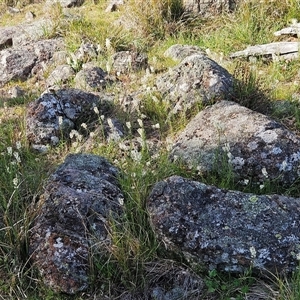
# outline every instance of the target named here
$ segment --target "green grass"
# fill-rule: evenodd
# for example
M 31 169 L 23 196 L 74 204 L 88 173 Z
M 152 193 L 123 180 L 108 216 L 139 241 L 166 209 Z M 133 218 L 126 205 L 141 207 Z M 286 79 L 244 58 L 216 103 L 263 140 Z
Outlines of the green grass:
M 202 107 L 196 107 L 188 113 L 168 118 L 171 107 L 158 92 L 151 92 L 141 100 L 140 113 L 128 115 L 115 102 L 113 111 L 118 118 L 128 125 L 129 141 L 107 142 L 100 136 L 89 152 L 104 156 L 121 170 L 119 181 L 125 196 L 125 214 L 119 224 L 111 220 L 113 229 L 111 235 L 113 245 L 109 259 L 101 252 L 96 239 L 91 248 L 90 275 L 91 287 L 87 292 L 74 296 L 57 294 L 45 287 L 35 269 L 30 266 L 28 255 L 28 237 L 31 224 L 35 217 L 34 205 L 43 190 L 44 181 L 68 153 L 77 151 L 82 142 L 72 143 L 62 142 L 58 148 L 52 149 L 43 156 L 34 153 L 26 141 L 24 117 L 26 104 L 38 96 L 29 92 L 35 88 L 30 82 L 25 84 L 26 95 L 13 100 L 0 99 L 0 288 L 0 299 L 95 299 L 103 294 L 114 296 L 114 291 L 137 294 L 147 289 L 150 281 L 156 279 L 149 275 L 148 265 L 155 261 L 173 259 L 185 263 L 183 259 L 165 251 L 156 239 L 149 223 L 146 207 L 146 199 L 155 183 L 171 175 L 179 175 L 229 189 L 237 189 L 230 167 L 225 161 L 220 172 L 214 172 L 203 178 L 193 169 L 188 169 L 179 162 L 169 162 L 167 137 L 175 136 Z M 228 54 L 251 45 L 276 41 L 273 32 L 287 25 L 292 18 L 300 19 L 300 5 L 298 0 L 272 1 L 243 1 L 237 11 L 229 15 L 225 13 L 208 20 L 183 14 L 180 0 L 168 0 L 129 1 L 128 5 L 113 13 L 104 13 L 107 2 L 103 0 L 96 3 L 87 0 L 83 7 L 69 9 L 75 18 L 65 18 L 62 8 L 57 4 L 47 11 L 55 21 L 55 30 L 45 33 L 45 37 L 61 36 L 65 38 L 68 52 L 74 53 L 83 41 L 98 44 L 103 51 L 93 60 L 100 66 L 105 67 L 114 52 L 122 50 L 146 51 L 149 57 L 149 63 L 158 74 L 177 64 L 162 54 L 170 46 L 177 43 L 195 45 L 208 49 L 217 57 L 224 55 L 225 59 L 221 62 L 236 78 L 232 100 L 252 109 L 269 114 L 298 133 L 300 129 L 300 106 L 294 95 L 300 92 L 299 60 L 277 62 L 258 60 L 254 64 L 247 61 L 230 61 L 225 58 Z M 296 272 L 292 277 L 281 278 L 274 276 L 266 283 L 248 274 L 234 277 L 212 271 L 207 273 L 195 270 L 205 281 L 207 288 L 206 299 L 242 299 L 259 285 L 259 290 L 270 295 L 270 299 L 300 299 L 300 272 Z M 42 4 L 34 4 L 29 1 L 18 1 L 18 6 L 24 11 L 13 17 L 5 12 L 7 5 L 16 5 L 16 1 L 0 1 L 0 25 L 8 25 L 18 23 L 28 10 L 34 10 L 42 17 Z M 284 189 L 275 182 L 266 182 L 263 190 L 246 187 L 245 192 L 270 193 L 278 192 L 300 197 L 300 183 L 296 183 Z M 135 77 L 126 74 L 121 78 L 130 92 L 146 83 L 141 82 L 142 72 Z M 124 15 L 135 22 L 134 28 L 126 29 L 114 22 Z M 273 110 L 271 103 L 277 100 L 287 100 L 291 104 Z M 155 152 L 146 142 L 148 137 L 160 143 Z M 120 92 L 117 86 L 111 86 L 110 91 L 116 93 L 116 100 Z M 155 80 L 153 75 L 146 84 L 152 87 Z M 136 150 L 136 139 L 140 139 L 139 150 Z M 10 89 L 11 83 L 2 89 Z M 163 269 L 164 264 L 156 263 Z M 81 61 L 77 67 L 81 69 Z

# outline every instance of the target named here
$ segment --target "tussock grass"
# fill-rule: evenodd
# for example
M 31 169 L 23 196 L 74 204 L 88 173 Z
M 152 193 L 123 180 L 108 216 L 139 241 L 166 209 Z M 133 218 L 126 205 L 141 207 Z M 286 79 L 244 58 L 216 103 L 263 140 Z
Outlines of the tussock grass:
M 185 112 L 173 118 L 167 118 L 171 106 L 155 91 L 142 98 L 138 113 L 128 115 L 121 111 L 116 100 L 114 112 L 127 126 L 128 136 L 126 141 L 108 142 L 100 134 L 88 152 L 104 156 L 121 169 L 119 181 L 125 196 L 125 213 L 122 220 L 112 222 L 111 238 L 113 243 L 109 258 L 103 254 L 99 241 L 95 240 L 91 248 L 90 270 L 91 288 L 87 292 L 71 297 L 54 293 L 42 285 L 40 277 L 30 265 L 28 254 L 28 239 L 30 226 L 35 216 L 34 204 L 43 190 L 44 181 L 57 164 L 61 163 L 68 153 L 83 151 L 83 141 L 78 139 L 71 142 L 62 141 L 59 147 L 42 156 L 32 152 L 25 138 L 24 107 L 35 95 L 27 95 L 14 100 L 0 99 L 0 283 L 0 299 L 100 299 L 108 295 L 113 299 L 121 295 L 126 299 L 144 299 L 149 291 L 159 283 L 167 288 L 172 286 L 172 281 L 182 270 L 182 259 L 166 252 L 156 239 L 151 227 L 146 208 L 147 197 L 155 183 L 171 175 L 180 175 L 230 189 L 235 188 L 232 173 L 224 163 L 222 176 L 212 175 L 204 179 L 199 178 L 196 170 L 188 170 L 179 162 L 173 163 L 168 160 L 168 137 L 176 135 L 202 107 L 197 107 L 187 115 Z M 131 1 L 118 12 L 104 13 L 107 1 L 86 1 L 83 7 L 69 9 L 73 17 L 67 19 L 60 5 L 51 6 L 46 13 L 56 20 L 54 32 L 45 32 L 45 37 L 65 37 L 68 51 L 73 54 L 84 41 L 99 45 L 102 51 L 94 60 L 99 65 L 105 67 L 114 52 L 122 50 L 146 51 L 151 65 L 157 74 L 165 71 L 176 63 L 162 56 L 165 49 L 176 43 L 197 45 L 224 59 L 218 59 L 236 78 L 233 100 L 252 109 L 271 114 L 294 130 L 299 131 L 300 118 L 299 95 L 299 61 L 267 62 L 259 59 L 255 62 L 241 61 L 237 63 L 226 58 L 229 53 L 253 44 L 277 41 L 273 32 L 289 24 L 292 18 L 300 19 L 300 5 L 298 0 L 272 1 L 242 1 L 236 11 L 230 14 L 224 13 L 211 19 L 204 19 L 183 13 L 181 0 L 163 0 Z M 262 283 L 249 274 L 232 278 L 211 270 L 207 275 L 196 269 L 185 271 L 188 278 L 204 277 L 208 293 L 200 299 L 254 299 L 283 299 L 300 299 L 299 271 L 291 278 L 272 277 L 272 281 Z M 5 13 L 7 6 L 18 6 L 25 10 L 33 7 L 31 1 L 6 1 L 0 1 L 0 25 L 9 25 L 19 20 L 19 16 L 13 17 Z M 143 84 L 139 79 L 145 74 L 141 73 L 135 76 L 125 75 L 121 78 L 130 91 L 140 88 L 153 87 L 153 78 Z M 300 186 L 298 182 L 284 190 L 271 181 L 264 191 L 271 192 L 277 191 L 299 197 Z M 187 279 L 185 299 L 193 299 L 194 281 Z M 271 103 L 277 100 L 284 100 L 290 103 L 281 109 L 273 109 Z M 119 25 L 127 23 L 116 22 L 123 14 L 135 27 Z M 113 86 L 110 91 L 119 94 L 118 87 Z M 104 126 L 99 115 L 99 127 Z M 44 11 L 39 7 L 39 16 Z M 152 141 L 154 146 L 149 145 L 148 140 Z M 25 89 L 30 90 L 30 84 Z

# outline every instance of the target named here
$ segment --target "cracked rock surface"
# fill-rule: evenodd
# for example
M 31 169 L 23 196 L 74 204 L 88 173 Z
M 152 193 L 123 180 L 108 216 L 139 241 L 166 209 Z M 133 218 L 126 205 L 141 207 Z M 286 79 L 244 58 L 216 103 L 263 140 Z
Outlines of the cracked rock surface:
M 88 287 L 89 277 L 89 263 L 90 247 L 94 242 L 106 254 L 110 246 L 109 224 L 112 219 L 117 219 L 122 214 L 124 197 L 118 186 L 117 178 L 118 170 L 103 157 L 85 154 L 68 155 L 63 164 L 59 166 L 46 185 L 37 207 L 38 213 L 31 230 L 29 250 L 33 264 L 37 267 L 44 280 L 45 284 L 55 290 L 71 294 L 84 290 Z
M 171 154 L 172 158 L 181 158 L 187 165 L 196 167 L 202 174 L 214 170 L 218 171 L 220 165 L 228 164 L 226 167 L 233 171 L 236 181 L 244 182 L 250 181 L 254 183 L 262 184 L 266 180 L 277 180 L 281 183 L 287 185 L 293 182 L 299 177 L 300 155 L 300 139 L 292 132 L 288 130 L 281 124 L 262 114 L 255 112 L 236 103 L 227 101 L 222 101 L 198 113 L 175 139 Z
M 158 239 L 163 242 L 165 246 L 171 250 L 183 253 L 189 260 L 196 261 L 205 269 L 224 271 L 235 273 L 242 273 L 251 268 L 254 273 L 275 274 L 291 273 L 299 265 L 300 255 L 300 199 L 276 195 L 269 196 L 265 195 L 260 196 L 234 191 L 223 190 L 218 188 L 177 176 L 173 176 L 156 184 L 152 191 L 147 204 L 151 222 Z

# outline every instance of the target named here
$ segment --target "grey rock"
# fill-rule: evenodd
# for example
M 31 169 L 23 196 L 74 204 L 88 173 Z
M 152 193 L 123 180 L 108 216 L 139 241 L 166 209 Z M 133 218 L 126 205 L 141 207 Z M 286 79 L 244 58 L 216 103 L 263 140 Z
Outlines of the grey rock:
M 68 52 L 64 50 L 59 50 L 61 51 L 57 51 L 53 53 L 53 55 L 52 60 L 55 65 L 59 65 L 66 64 L 69 56 Z
M 146 54 L 134 52 L 132 51 L 122 51 L 115 53 L 112 57 L 113 62 L 112 65 L 113 69 L 117 72 L 122 73 L 126 73 L 138 71 L 146 69 L 148 65 L 148 58 Z
M 13 46 L 19 46 L 31 41 L 36 41 L 42 38 L 48 32 L 52 31 L 54 26 L 51 20 L 47 19 L 40 19 L 42 20 L 37 20 L 33 22 L 28 23 L 24 23 L 20 25 L 12 26 L 8 26 L 0 28 L 0 50 Z
M 38 59 L 31 47 L 27 47 L 27 52 L 24 48 L 20 49 L 13 49 L 11 48 L 0 51 L 0 68 L 2 71 L 0 74 L 0 86 L 12 80 L 26 80 L 30 75 L 33 68 L 36 64 Z
M 239 0 L 187 0 L 183 0 L 182 4 L 185 10 L 191 12 L 202 15 L 202 16 L 209 17 L 220 13 L 226 11 L 230 11 L 234 10 Z
M 37 16 L 33 13 L 35 12 L 29 11 L 25 14 L 26 21 L 27 19 L 27 21 L 31 21 Z
M 112 83 L 112 79 L 109 79 L 108 74 L 102 69 L 89 63 L 89 64 L 84 65 L 82 70 L 77 73 L 74 80 L 75 80 L 75 87 L 79 89 L 82 89 L 88 91 L 100 91 L 106 88 L 107 86 L 108 85 Z
M 43 40 L 36 42 L 33 44 L 27 44 L 20 47 L 16 46 L 5 49 L 0 52 L 0 67 L 1 71 L 0 76 L 0 85 L 3 85 L 11 80 L 25 80 L 33 74 L 37 74 L 38 70 L 43 70 L 45 66 L 51 59 L 54 52 L 64 47 L 62 39 L 54 39 L 52 40 Z
M 102 157 L 86 154 L 68 155 L 65 161 L 55 172 L 48 181 L 37 205 L 37 216 L 31 229 L 30 236 L 29 252 L 31 256 L 31 261 L 39 271 L 46 285 L 56 291 L 72 294 L 87 289 L 89 282 L 89 259 L 91 246 L 95 246 L 107 256 L 111 242 L 109 233 L 110 229 L 109 224 L 112 219 L 118 219 L 123 211 L 123 195 L 118 186 L 117 178 L 118 170 Z
M 178 44 L 174 44 L 176 45 L 173 45 L 165 51 L 164 56 L 172 58 L 174 60 L 181 61 L 187 57 L 195 54 L 204 55 L 206 55 L 204 51 L 200 48 L 198 46 L 184 45 Z
M 243 273 L 251 268 L 254 273 L 267 275 L 272 274 L 288 274 L 295 270 L 299 264 L 300 254 L 300 234 L 299 230 L 300 222 L 300 199 L 293 198 L 276 195 L 264 195 L 260 196 L 234 191 L 224 190 L 198 182 L 189 180 L 178 176 L 173 176 L 156 184 L 153 189 L 147 202 L 147 206 L 152 226 L 158 238 L 168 249 L 182 254 L 193 263 L 197 262 L 201 268 L 208 270 L 216 269 L 220 271 L 235 273 Z
M 71 66 L 67 65 L 59 65 L 53 70 L 47 79 L 46 83 L 49 87 L 54 85 L 56 84 L 60 84 L 65 82 L 73 76 L 75 75 L 75 73 Z
M 299 177 L 300 155 L 300 139 L 292 132 L 288 130 L 282 125 L 268 117 L 262 114 L 255 112 L 236 103 L 227 101 L 221 101 L 197 114 L 186 127 L 175 139 L 171 154 L 172 159 L 178 157 L 191 167 L 195 167 L 203 174 L 213 170 L 219 172 L 221 168 L 220 166 L 225 165 L 233 171 L 236 181 L 243 182 L 251 181 L 256 184 L 262 184 L 267 180 L 276 180 L 284 185 L 289 185 Z
M 10 93 L 11 98 L 15 98 L 22 97 L 24 95 L 25 91 L 21 88 L 19 86 L 16 86 L 12 87 L 9 91 L 9 95 Z
M 97 107 L 101 114 L 107 114 L 109 109 L 109 105 L 106 101 L 102 101 L 99 96 L 76 89 L 61 89 L 61 90 L 43 93 L 38 99 L 28 105 L 26 120 L 26 134 L 29 141 L 34 149 L 45 149 L 45 147 L 56 146 L 62 138 L 68 139 L 72 129 L 79 131 L 82 123 L 89 125 L 100 117 L 94 112 L 94 107 Z
M 226 97 L 226 95 L 232 91 L 233 85 L 233 78 L 228 72 L 214 61 L 204 55 L 195 54 L 185 58 L 181 63 L 159 77 L 156 81 L 157 89 L 170 101 L 174 103 L 171 114 L 175 114 L 181 111 L 186 111 L 192 108 L 197 103 L 201 103 L 205 104 L 213 99 Z
M 105 11 L 106 12 L 112 12 L 116 11 L 119 7 L 119 6 L 124 5 L 124 0 L 111 0 L 108 5 Z
M 82 62 L 86 62 L 93 58 L 96 58 L 97 56 L 101 51 L 101 49 L 99 45 L 97 45 L 90 43 L 85 43 L 83 42 L 79 48 L 74 54 L 75 59 Z
M 47 0 L 45 4 L 52 5 L 55 3 L 59 3 L 62 7 L 67 8 L 78 6 L 81 6 L 84 2 L 84 0 Z

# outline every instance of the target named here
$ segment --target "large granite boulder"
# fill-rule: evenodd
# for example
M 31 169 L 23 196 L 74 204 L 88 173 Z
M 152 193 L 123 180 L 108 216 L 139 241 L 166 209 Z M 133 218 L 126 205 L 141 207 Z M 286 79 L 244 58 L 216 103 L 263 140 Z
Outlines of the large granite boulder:
M 175 114 L 181 111 L 187 111 L 197 104 L 207 104 L 208 102 L 217 98 L 223 98 L 232 91 L 233 85 L 233 77 L 223 68 L 214 61 L 202 54 L 196 54 L 188 56 L 178 65 L 156 79 L 156 85 L 159 92 L 174 105 L 171 114 Z
M 197 46 L 188 45 L 176 44 L 170 47 L 164 52 L 164 56 L 172 58 L 174 60 L 181 61 L 187 57 L 195 54 L 204 55 L 205 55 L 205 53 L 202 49 Z
M 41 19 L 36 21 L 28 23 L 24 23 L 20 25 L 0 27 L 0 50 L 13 46 L 19 46 L 29 41 L 36 41 L 44 36 L 46 32 L 51 32 L 54 26 L 52 21 L 48 19 Z
M 81 89 L 92 92 L 93 91 L 100 91 L 104 89 L 109 85 L 111 85 L 113 81 L 109 78 L 108 74 L 104 70 L 97 66 L 91 63 L 86 63 L 88 64 L 84 64 L 82 70 L 77 73 L 74 80 L 75 82 L 75 87 L 79 89 Z
M 109 102 L 94 94 L 85 92 L 77 89 L 62 89 L 55 91 L 47 92 L 43 93 L 40 97 L 28 105 L 26 120 L 26 135 L 33 148 L 41 152 L 46 151 L 51 146 L 55 146 L 59 143 L 61 139 L 68 139 L 72 130 L 77 130 L 74 134 L 78 135 L 83 123 L 87 130 L 92 128 L 88 126 L 100 117 L 100 114 L 107 114 L 110 108 Z
M 222 271 L 236 273 L 243 273 L 251 268 L 253 272 L 269 275 L 269 271 L 275 274 L 286 274 L 296 270 L 300 259 L 300 199 L 291 198 L 277 195 L 261 196 L 234 191 L 223 190 L 216 187 L 193 181 L 177 176 L 173 176 L 156 184 L 149 197 L 147 204 L 152 226 L 160 241 L 169 249 L 184 254 L 190 261 L 199 263 L 202 268 L 208 270 L 216 269 Z
M 43 40 L 33 43 L 27 43 L 21 47 L 17 46 L 11 47 L 0 51 L 0 67 L 1 71 L 0 76 L 0 86 L 12 80 L 25 80 L 32 75 L 37 73 L 40 70 L 44 68 L 45 64 L 49 62 L 53 56 L 54 52 L 64 48 L 64 44 L 62 39 L 51 39 L 49 40 Z
M 191 167 L 196 167 L 203 174 L 211 171 L 222 172 L 222 166 L 233 172 L 236 181 L 242 183 L 250 181 L 257 184 L 263 184 L 266 180 L 276 180 L 285 185 L 289 185 L 299 177 L 300 157 L 300 139 L 292 132 L 288 130 L 281 124 L 262 114 L 255 112 L 236 103 L 228 101 L 221 101 L 197 114 L 186 127 L 175 139 L 171 154 L 172 159 L 179 158 Z
M 60 65 L 55 68 L 51 73 L 47 79 L 46 81 L 46 85 L 49 87 L 65 83 L 66 81 L 71 79 L 75 74 L 74 70 L 73 69 L 70 65 L 64 64 L 65 65 Z
M 59 3 L 62 7 L 67 8 L 73 7 L 80 6 L 84 3 L 84 0 L 47 0 L 46 3 L 48 5 L 52 5 L 56 3 Z
M 112 220 L 119 218 L 123 211 L 123 195 L 118 186 L 117 177 L 119 171 L 105 159 L 99 156 L 83 154 L 77 154 L 68 156 L 63 164 L 59 166 L 46 185 L 37 205 L 37 215 L 30 232 L 29 251 L 32 263 L 39 271 L 46 285 L 57 291 L 72 294 L 87 289 L 89 281 L 89 260 L 93 243 L 97 243 L 97 248 L 103 251 L 103 255 L 107 254 L 111 244 L 109 231 Z
M 236 4 L 240 1 L 238 0 L 183 0 L 182 3 L 185 10 L 208 17 L 224 12 L 232 11 L 234 8 L 235 10 Z
M 116 52 L 112 57 L 112 66 L 113 70 L 117 72 L 122 73 L 136 72 L 147 68 L 148 64 L 148 58 L 146 54 L 132 51 L 119 51 L 121 52 Z

